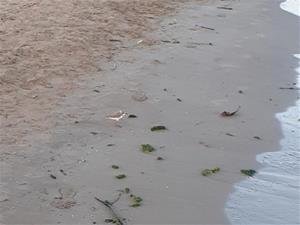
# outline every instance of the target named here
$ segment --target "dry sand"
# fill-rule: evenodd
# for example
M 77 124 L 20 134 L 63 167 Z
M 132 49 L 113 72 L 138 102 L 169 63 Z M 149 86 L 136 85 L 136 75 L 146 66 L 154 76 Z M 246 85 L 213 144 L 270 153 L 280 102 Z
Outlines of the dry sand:
M 51 123 L 48 113 L 62 97 L 75 87 L 74 78 L 102 70 L 101 62 L 109 61 L 116 52 L 130 47 L 130 41 L 139 38 L 144 38 L 144 32 L 150 30 L 156 17 L 171 12 L 179 1 L 162 1 L 156 0 L 144 1 L 128 1 L 120 0 L 110 1 L 102 0 L 98 1 L 92 0 L 67 1 L 55 0 L 51 1 L 45 0 L 1 0 L 0 9 L 1 22 L 0 29 L 0 38 L 1 42 L 0 53 L 0 90 L 1 100 L 0 104 L 1 126 L 2 133 L 0 142 L 9 144 L 22 143 L 24 137 L 35 131 L 45 130 Z
M 180 5 L 175 1 L 146 1 L 23 1 L 24 10 L 20 9 L 20 1 L 5 1 L 1 6 L 1 17 L 4 22 L 1 28 L 1 122 L 1 171 L 0 202 L 1 222 L 5 224 L 102 224 L 106 218 L 110 218 L 109 211 L 95 200 L 95 196 L 109 200 L 114 199 L 118 194 L 118 190 L 129 187 L 134 194 L 143 198 L 142 206 L 137 208 L 129 207 L 130 199 L 125 195 L 115 204 L 117 211 L 130 224 L 225 224 L 224 206 L 227 196 L 235 182 L 243 178 L 239 173 L 240 169 L 256 167 L 255 156 L 258 152 L 278 149 L 281 132 L 273 114 L 284 110 L 296 98 L 294 91 L 279 90 L 279 86 L 290 86 L 294 82 L 293 71 L 294 59 L 285 60 L 283 56 L 291 55 L 297 47 L 297 32 L 285 24 L 291 20 L 288 16 L 279 19 L 278 1 L 265 0 L 241 1 L 190 1 Z M 107 120 L 107 115 L 119 110 L 138 115 L 136 119 L 124 119 L 118 122 Z M 201 177 L 201 169 L 221 167 L 221 172 L 211 177 Z M 241 110 L 236 117 L 230 118 L 219 117 L 222 111 L 236 109 L 240 104 Z M 146 155 L 140 151 L 140 144 L 152 144 L 158 151 Z M 165 125 L 169 129 L 164 132 L 154 133 L 149 130 L 153 125 Z M 177 15 L 166 17 L 157 25 L 157 17 L 174 11 L 176 5 L 178 10 Z M 132 96 L 147 95 L 147 99 L 141 102 L 134 100 Z M 119 174 L 127 174 L 127 179 L 118 180 L 113 177 Z M 286 43 L 285 32 L 296 39 Z M 220 9 L 216 6 L 232 7 L 233 10 Z M 114 164 L 120 166 L 119 170 L 111 169 Z M 216 30 L 204 29 L 200 26 L 210 27 Z M 164 157 L 162 162 L 156 157 Z

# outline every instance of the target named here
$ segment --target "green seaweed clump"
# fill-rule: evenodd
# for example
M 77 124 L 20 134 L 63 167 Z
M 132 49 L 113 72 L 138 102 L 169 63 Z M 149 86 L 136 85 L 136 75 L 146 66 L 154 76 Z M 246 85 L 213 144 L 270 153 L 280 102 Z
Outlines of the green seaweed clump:
M 220 171 L 220 168 L 218 167 L 216 167 L 212 169 L 206 169 L 202 171 L 202 175 L 205 176 L 209 176 Z
M 167 130 L 168 129 L 164 126 L 160 125 L 161 126 L 155 126 L 151 128 L 151 130 L 152 132 L 159 131 Z
M 241 173 L 247 176 L 250 176 L 251 177 L 255 175 L 256 173 L 256 171 L 252 169 L 247 170 L 243 169 L 242 171 L 241 169 Z
M 152 145 L 148 144 L 142 144 L 141 147 L 143 152 L 146 153 L 150 153 L 156 150 Z
M 122 225 L 119 221 L 118 219 L 105 219 L 104 222 L 110 224 Z
M 119 166 L 117 165 L 112 165 L 112 168 L 117 170 L 118 168 L 119 170 Z
M 107 223 L 115 223 L 118 222 L 114 219 L 105 219 L 104 222 Z
M 125 174 L 121 174 L 114 177 L 117 179 L 122 179 L 126 178 L 126 175 Z
M 129 194 L 130 192 L 130 187 L 129 189 L 128 187 L 124 189 L 124 193 Z
M 132 204 L 129 206 L 135 208 L 140 207 L 143 200 L 142 198 L 134 195 L 130 195 L 131 201 L 132 199 Z

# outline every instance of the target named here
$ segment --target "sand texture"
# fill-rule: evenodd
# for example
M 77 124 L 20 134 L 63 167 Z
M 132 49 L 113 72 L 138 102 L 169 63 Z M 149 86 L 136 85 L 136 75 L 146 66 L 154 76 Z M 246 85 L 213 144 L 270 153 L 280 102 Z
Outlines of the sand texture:
M 84 76 L 102 70 L 101 62 L 110 61 L 113 55 L 120 50 L 128 48 L 139 38 L 143 38 L 144 32 L 151 30 L 151 26 L 157 17 L 171 12 L 178 1 L 162 1 L 154 0 L 130 1 L 118 0 L 114 1 L 98 0 L 63 1 L 59 0 L 50 1 L 46 0 L 1 0 L 0 9 L 1 24 L 0 29 L 0 92 L 1 98 L 0 102 L 1 128 L 3 132 L 1 136 L 1 143 L 22 143 L 24 136 L 29 135 L 33 131 L 45 130 L 51 123 L 49 112 L 55 105 L 57 101 L 76 86 L 72 81 L 79 76 Z
M 256 154 L 266 151 L 277 151 L 282 134 L 274 113 L 284 111 L 296 98 L 296 91 L 279 87 L 293 87 L 296 61 L 293 57 L 286 59 L 287 54 L 292 56 L 298 44 L 298 33 L 293 28 L 297 23 L 289 15 L 281 14 L 278 0 L 227 1 L 164 1 L 160 0 L 120 1 L 95 1 L 90 0 L 58 1 L 0 0 L 0 17 L 2 21 L 0 31 L 0 98 L 1 133 L 0 154 L 1 172 L 0 195 L 0 222 L 4 224 L 102 224 L 113 216 L 107 207 L 94 197 L 111 201 L 120 198 L 113 207 L 126 224 L 228 224 L 223 208 L 229 193 L 233 191 L 233 185 L 246 177 L 240 173 L 241 169 L 259 169 L 255 158 Z M 203 170 L 217 167 L 221 170 L 206 177 L 201 174 Z M 150 131 L 155 126 L 161 126 L 164 130 Z M 229 114 L 239 109 L 233 116 Z

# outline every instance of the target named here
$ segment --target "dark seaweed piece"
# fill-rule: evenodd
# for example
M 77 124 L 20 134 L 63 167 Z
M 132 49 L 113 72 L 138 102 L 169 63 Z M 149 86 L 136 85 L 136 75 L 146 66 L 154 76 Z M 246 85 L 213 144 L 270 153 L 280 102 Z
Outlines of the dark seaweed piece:
M 107 147 L 111 147 L 115 146 L 115 144 L 107 144 Z
M 125 174 L 121 174 L 114 177 L 117 179 L 122 179 L 126 178 L 126 175 Z
M 168 130 L 167 129 L 165 126 L 161 125 L 157 126 L 155 126 L 151 128 L 152 133 L 153 132 L 158 131 Z
M 119 169 L 119 166 L 117 165 L 112 165 L 112 168 L 115 169 Z
M 114 223 L 114 220 L 112 219 L 105 219 L 104 222 L 107 223 Z
M 242 175 L 243 174 L 251 177 L 255 175 L 256 173 L 256 171 L 252 169 L 247 170 L 243 169 L 244 170 L 241 170 Z
M 216 7 L 219 9 L 232 10 L 234 9 L 230 7 Z
M 60 172 L 64 175 L 66 176 L 68 174 L 62 169 L 60 169 Z
M 121 40 L 117 39 L 109 39 L 110 42 L 121 42 Z
M 50 174 L 50 177 L 53 179 L 57 179 L 57 177 L 52 174 Z

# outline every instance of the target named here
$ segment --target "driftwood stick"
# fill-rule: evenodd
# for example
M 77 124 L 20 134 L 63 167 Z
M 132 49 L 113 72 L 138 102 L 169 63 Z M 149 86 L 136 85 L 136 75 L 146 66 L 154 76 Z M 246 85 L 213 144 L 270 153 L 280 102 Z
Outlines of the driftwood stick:
M 109 209 L 112 215 L 117 221 L 118 225 L 124 225 L 123 220 L 122 218 L 118 216 L 118 215 L 113 208 L 113 204 L 108 201 L 104 201 L 96 197 L 95 196 L 95 200 L 96 200 L 101 203 Z M 119 200 L 120 196 L 121 197 L 120 194 L 117 200 Z M 114 203 L 116 202 L 115 200 Z
M 122 193 L 119 193 L 118 197 L 112 202 L 110 202 L 110 205 L 114 205 L 115 203 L 119 201 L 122 195 Z
M 230 7 L 216 7 L 219 9 L 232 10 L 234 9 Z
M 201 28 L 210 30 L 214 31 L 216 29 L 208 27 L 204 26 L 200 26 Z
M 281 87 L 278 89 L 285 90 L 299 90 L 299 88 L 295 87 Z

